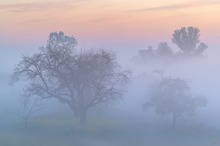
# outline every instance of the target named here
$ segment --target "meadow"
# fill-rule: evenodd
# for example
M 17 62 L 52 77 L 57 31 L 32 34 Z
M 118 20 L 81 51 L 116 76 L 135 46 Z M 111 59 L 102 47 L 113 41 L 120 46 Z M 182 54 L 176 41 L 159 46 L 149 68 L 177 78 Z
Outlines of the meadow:
M 55 114 L 50 114 L 38 116 L 31 118 L 26 129 L 24 127 L 24 123 L 20 121 L 1 128 L 0 133 L 0 145 L 9 146 L 70 146 L 114 146 L 158 146 L 195 146 L 193 145 L 206 146 L 219 145 L 220 134 L 220 130 L 216 128 L 210 127 L 206 125 L 199 125 L 194 123 L 183 128 L 179 126 L 175 130 L 171 128 L 168 124 L 159 125 L 158 122 L 149 121 L 143 121 L 139 122 L 130 120 L 119 120 L 109 118 L 105 119 L 100 116 L 96 117 L 90 117 L 86 125 L 80 125 L 78 120 L 70 115 L 59 114 L 53 113 Z

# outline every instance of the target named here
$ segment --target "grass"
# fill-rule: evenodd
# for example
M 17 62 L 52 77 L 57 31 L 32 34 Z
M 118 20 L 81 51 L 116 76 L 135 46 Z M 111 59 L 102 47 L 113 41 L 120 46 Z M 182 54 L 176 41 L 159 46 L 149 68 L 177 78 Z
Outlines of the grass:
M 163 128 L 153 123 L 144 125 L 144 123 L 141 124 L 133 123 L 130 121 L 118 121 L 110 119 L 106 119 L 90 117 L 88 123 L 83 126 L 79 124 L 79 121 L 69 115 L 63 115 L 51 114 L 37 117 L 30 120 L 28 129 L 24 130 L 22 122 L 14 124 L 13 127 L 9 127 L 4 129 L 0 131 L 0 146 L 132 146 L 136 145 L 140 146 L 144 145 L 155 146 L 199 146 L 207 146 L 220 145 L 220 133 L 218 129 L 212 129 L 209 127 L 203 127 L 199 132 L 185 131 L 184 133 L 179 131 L 170 131 L 170 129 Z
M 0 145 L 5 146 L 44 146 L 60 146 L 65 144 L 65 146 L 72 146 L 73 144 L 77 146 L 81 146 L 93 144 L 95 145 L 100 143 L 100 145 L 107 145 L 106 139 L 103 137 L 109 136 L 112 132 L 113 129 L 117 129 L 117 124 L 111 121 L 107 120 L 100 119 L 98 118 L 90 119 L 86 125 L 80 125 L 78 120 L 68 115 L 58 115 L 52 114 L 50 115 L 40 116 L 29 120 L 29 124 L 27 129 L 25 130 L 22 122 L 16 124 L 12 127 L 0 132 Z
M 116 126 L 117 124 L 112 121 L 100 119 L 98 118 L 90 118 L 86 125 L 81 125 L 77 119 L 71 116 L 67 115 L 58 115 L 60 116 L 54 115 L 45 115 L 47 116 L 42 116 L 31 120 L 30 122 L 29 129 L 32 131 L 36 131 L 38 130 L 42 132 L 46 132 L 60 135 L 61 134 L 66 136 L 67 135 L 73 135 L 73 136 L 77 135 L 81 135 L 85 136 L 86 135 L 90 136 L 94 136 L 103 134 L 103 131 L 106 131 L 117 128 Z

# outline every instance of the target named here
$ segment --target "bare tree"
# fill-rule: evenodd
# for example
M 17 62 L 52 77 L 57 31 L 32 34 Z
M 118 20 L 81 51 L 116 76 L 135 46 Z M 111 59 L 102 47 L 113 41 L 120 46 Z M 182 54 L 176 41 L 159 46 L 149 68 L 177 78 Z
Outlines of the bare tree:
M 184 54 L 189 55 L 195 54 L 196 55 L 201 55 L 206 48 L 207 50 L 208 46 L 204 43 L 200 43 L 199 36 L 200 38 L 200 30 L 198 28 L 190 26 L 191 27 L 182 27 L 181 29 L 177 30 L 174 31 L 172 41 L 182 50 Z
M 86 114 L 91 109 L 98 109 L 105 105 L 121 98 L 122 94 L 122 89 L 120 85 L 129 79 L 126 71 L 121 71 L 116 59 L 116 57 L 114 53 L 101 49 L 97 50 L 77 51 L 74 46 L 76 45 L 76 40 L 70 36 L 66 36 L 61 32 L 59 33 L 51 33 L 46 47 L 41 47 L 38 53 L 31 56 L 24 56 L 15 69 L 14 73 L 11 78 L 12 81 L 16 81 L 23 77 L 29 81 L 30 85 L 26 88 L 26 92 L 30 95 L 40 96 L 42 98 L 56 98 L 61 102 L 68 105 L 72 110 L 80 119 L 80 123 L 86 123 Z
M 30 98 L 29 96 L 23 95 L 21 98 L 20 102 L 21 104 L 21 110 L 18 110 L 18 111 L 17 115 L 23 119 L 24 121 L 24 128 L 27 129 L 28 127 L 28 123 L 29 119 L 33 116 L 33 114 L 39 111 L 40 109 L 40 107 L 42 104 L 41 100 L 39 98 L 35 97 Z
M 150 93 L 149 99 L 144 105 L 145 108 L 154 107 L 157 114 L 162 115 L 160 116 L 167 115 L 171 115 L 173 120 L 173 126 L 175 129 L 177 120 L 181 117 L 189 117 L 195 115 L 195 111 L 198 107 L 205 106 L 207 102 L 206 98 L 203 96 L 195 96 L 191 93 L 191 89 L 190 88 L 185 81 L 179 78 L 174 78 L 168 77 L 170 78 L 162 78 L 162 80 Z

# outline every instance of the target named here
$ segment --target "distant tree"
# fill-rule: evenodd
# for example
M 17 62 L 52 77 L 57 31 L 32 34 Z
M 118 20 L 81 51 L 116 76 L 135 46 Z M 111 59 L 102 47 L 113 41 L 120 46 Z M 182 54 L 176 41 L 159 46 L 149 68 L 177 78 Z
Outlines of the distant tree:
M 27 129 L 28 127 L 28 123 L 29 119 L 33 116 L 33 114 L 40 110 L 40 105 L 41 107 L 42 103 L 40 99 L 35 97 L 31 98 L 27 96 L 23 96 L 21 99 L 21 102 L 20 102 L 22 106 L 21 109 L 21 110 L 18 114 L 24 121 L 24 128 Z
M 191 89 L 190 88 L 185 81 L 179 78 L 174 78 L 168 77 L 170 78 L 162 78 L 161 82 L 151 91 L 150 92 L 149 100 L 144 104 L 145 109 L 146 108 L 155 107 L 155 109 L 156 113 L 162 116 L 165 115 L 171 115 L 173 120 L 173 126 L 175 129 L 177 120 L 181 117 L 189 117 L 195 115 L 195 111 L 198 107 L 205 106 L 207 102 L 206 98 L 203 96 L 195 96 L 191 93 Z
M 154 55 L 154 51 L 152 47 L 150 46 L 149 45 L 148 49 L 146 49 L 138 50 L 138 55 L 142 58 L 146 58 L 155 56 Z
M 116 57 L 114 53 L 102 49 L 96 50 L 78 51 L 75 49 L 76 41 L 72 36 L 67 36 L 62 32 L 55 32 L 50 34 L 46 47 L 41 47 L 38 53 L 31 56 L 24 56 L 17 66 L 11 78 L 12 82 L 17 81 L 22 77 L 29 81 L 30 83 L 26 90 L 29 95 L 38 96 L 44 99 L 47 98 L 53 98 L 57 99 L 61 102 L 68 105 L 75 114 L 76 116 L 80 118 L 80 123 L 82 124 L 86 123 L 86 118 L 87 112 L 91 109 L 98 109 L 107 104 L 117 100 L 122 96 L 122 89 L 120 85 L 128 80 L 128 75 L 126 71 L 121 71 L 116 59 Z
M 195 55 L 201 55 L 204 51 L 204 50 L 208 48 L 208 46 L 204 43 L 200 43 L 198 46 L 198 47 L 194 52 Z
M 150 46 L 146 49 L 138 50 L 138 57 L 135 57 L 136 61 L 151 61 L 149 62 L 154 61 L 158 61 L 167 62 L 167 61 L 169 62 L 174 56 L 175 55 L 171 48 L 168 44 L 167 42 L 162 42 L 160 43 L 159 43 L 157 48 L 155 49 L 154 49 Z
M 157 54 L 164 57 L 172 57 L 173 53 L 172 49 L 168 46 L 167 42 L 161 42 L 161 44 L 160 42 L 156 51 Z
M 172 40 L 174 44 L 175 44 L 182 50 L 184 54 L 189 55 L 193 55 L 191 54 L 197 55 L 201 55 L 205 49 L 207 49 L 208 46 L 204 43 L 200 42 L 199 38 L 200 36 L 200 30 L 198 28 L 190 26 L 191 27 L 182 27 L 181 29 L 177 30 L 174 31 Z

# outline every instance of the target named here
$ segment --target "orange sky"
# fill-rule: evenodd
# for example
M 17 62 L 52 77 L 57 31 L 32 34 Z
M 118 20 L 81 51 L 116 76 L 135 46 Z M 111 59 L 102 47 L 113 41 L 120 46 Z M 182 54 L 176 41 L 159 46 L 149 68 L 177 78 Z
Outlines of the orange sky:
M 0 0 L 0 37 L 24 42 L 28 40 L 43 41 L 45 42 L 50 32 L 55 31 L 64 31 L 66 34 L 73 35 L 81 41 L 113 41 L 114 39 L 119 40 L 161 40 L 170 41 L 171 36 L 173 31 L 183 26 L 194 26 L 200 28 L 202 37 L 205 41 L 216 40 L 220 38 L 219 32 L 220 20 L 220 0 L 46 0 L 8 0 L 6 1 Z

